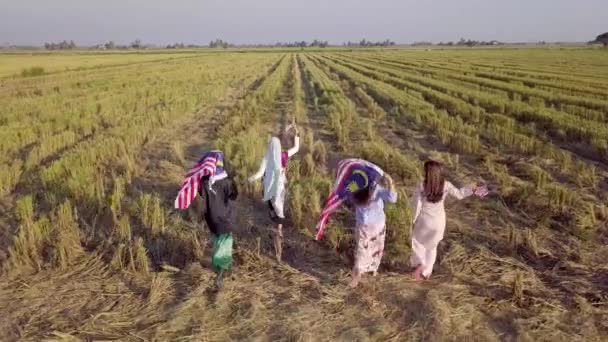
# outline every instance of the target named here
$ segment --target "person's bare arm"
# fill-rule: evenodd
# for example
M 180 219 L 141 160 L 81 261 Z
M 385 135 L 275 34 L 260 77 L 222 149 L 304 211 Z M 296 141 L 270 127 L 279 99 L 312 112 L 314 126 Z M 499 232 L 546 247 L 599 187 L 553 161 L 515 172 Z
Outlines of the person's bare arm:
M 389 174 L 384 174 L 384 178 L 386 183 L 387 188 L 392 192 L 396 192 L 396 190 L 393 179 L 392 178 Z
M 249 182 L 253 182 L 261 178 L 263 175 L 266 169 L 266 158 L 263 158 L 259 168 L 258 170 L 255 174 L 248 178 Z
M 288 157 L 290 157 L 296 154 L 299 150 L 300 146 L 300 142 L 299 131 L 297 127 L 294 123 L 288 127 L 288 130 L 293 130 L 294 132 L 294 144 L 292 148 L 291 148 L 287 151 L 288 155 Z
M 459 200 L 461 200 L 470 196 L 473 195 L 474 191 L 475 190 L 477 186 L 474 184 L 470 184 L 466 186 L 460 188 L 456 188 L 451 182 L 447 181 L 446 180 L 446 185 L 445 189 L 448 194 Z
M 391 177 L 387 174 L 386 173 L 383 177 L 383 182 L 385 187 L 380 187 L 381 191 L 380 189 L 379 195 L 383 200 L 392 203 L 396 203 L 398 196 L 394 183 Z

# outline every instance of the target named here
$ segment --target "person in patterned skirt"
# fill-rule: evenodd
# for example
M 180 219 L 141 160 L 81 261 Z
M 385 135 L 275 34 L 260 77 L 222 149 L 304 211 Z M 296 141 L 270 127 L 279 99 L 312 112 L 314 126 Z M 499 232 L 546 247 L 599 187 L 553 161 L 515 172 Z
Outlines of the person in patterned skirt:
M 384 210 L 384 202 L 395 203 L 398 197 L 395 188 L 393 180 L 388 174 L 384 174 L 383 179 L 386 187 L 376 183 L 369 184 L 369 182 L 363 181 L 367 186 L 354 193 L 352 199 L 355 208 L 356 218 L 355 241 L 356 239 L 355 256 L 355 260 L 352 275 L 351 287 L 357 287 L 363 273 L 372 272 L 375 277 L 383 255 L 386 232 L 386 220 Z M 362 173 L 360 177 L 366 177 Z

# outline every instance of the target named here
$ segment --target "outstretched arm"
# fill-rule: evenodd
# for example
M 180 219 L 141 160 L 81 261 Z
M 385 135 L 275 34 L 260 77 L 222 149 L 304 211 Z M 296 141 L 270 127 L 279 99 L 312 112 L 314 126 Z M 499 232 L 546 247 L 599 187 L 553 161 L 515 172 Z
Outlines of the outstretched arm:
M 446 182 L 445 189 L 448 194 L 454 197 L 459 200 L 461 200 L 470 196 L 474 193 L 475 186 L 474 185 L 470 185 L 463 187 L 459 189 L 454 186 L 451 182 L 447 181 Z
M 262 160 L 259 170 L 253 175 L 247 179 L 251 182 L 255 181 L 261 178 L 263 175 L 265 171 L 267 162 L 265 156 Z

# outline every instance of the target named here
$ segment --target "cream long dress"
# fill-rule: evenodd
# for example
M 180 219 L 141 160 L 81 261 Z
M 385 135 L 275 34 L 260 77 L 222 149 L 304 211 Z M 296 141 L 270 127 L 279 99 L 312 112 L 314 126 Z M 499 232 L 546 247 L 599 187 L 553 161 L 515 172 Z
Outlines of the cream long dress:
M 437 247 L 439 242 L 443 239 L 446 225 L 446 216 L 444 206 L 444 201 L 448 195 L 452 196 L 460 200 L 472 195 L 474 190 L 469 187 L 457 188 L 449 181 L 445 181 L 444 186 L 444 190 L 442 199 L 436 203 L 432 203 L 426 200 L 423 194 L 423 185 L 419 184 L 416 188 L 412 201 L 412 207 L 414 215 L 413 220 L 414 227 L 412 239 L 412 253 L 410 261 L 412 267 L 423 266 L 422 275 L 427 278 L 431 275 L 437 254 Z

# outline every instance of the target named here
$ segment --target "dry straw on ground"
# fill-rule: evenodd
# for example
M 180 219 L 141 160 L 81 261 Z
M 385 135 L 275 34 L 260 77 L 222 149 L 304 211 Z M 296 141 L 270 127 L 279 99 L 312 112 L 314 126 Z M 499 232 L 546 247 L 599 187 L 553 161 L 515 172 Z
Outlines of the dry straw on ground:
M 55 55 L 41 65 L 49 75 L 21 77 L 18 72 L 27 66 L 3 55 L 12 71 L 0 67 L 0 225 L 3 278 L 0 283 L 0 340 L 184 340 L 207 341 L 246 340 L 333 341 L 337 340 L 442 341 L 601 341 L 608 337 L 608 270 L 605 266 L 608 217 L 607 151 L 608 75 L 604 57 L 598 50 L 469 50 L 463 51 L 368 51 L 364 52 L 188 53 L 181 55 L 95 56 L 101 66 L 68 72 L 53 65 L 80 65 L 79 56 Z M 401 202 L 387 207 L 388 239 L 380 275 L 366 277 L 356 290 L 348 289 L 351 216 L 345 209 L 333 217 L 324 242 L 312 242 L 312 230 L 333 181 L 333 170 L 338 159 L 356 156 L 369 158 L 395 176 Z M 183 173 L 206 150 L 219 147 L 226 153 L 242 194 L 235 204 L 235 269 L 219 293 L 213 291 L 209 244 L 212 238 L 201 223 L 202 204 L 198 199 L 187 213 L 170 209 Z M 411 217 L 407 197 L 420 178 L 420 163 L 429 157 L 445 162 L 449 178 L 458 184 L 485 182 L 494 191 L 485 201 L 448 202 L 448 228 L 431 281 L 414 283 L 407 274 Z M 260 200 L 260 187 L 244 181 L 257 167 L 269 139 L 292 121 L 298 124 L 302 137 L 301 151 L 289 166 L 288 220 L 281 264 L 277 263 L 265 205 Z

